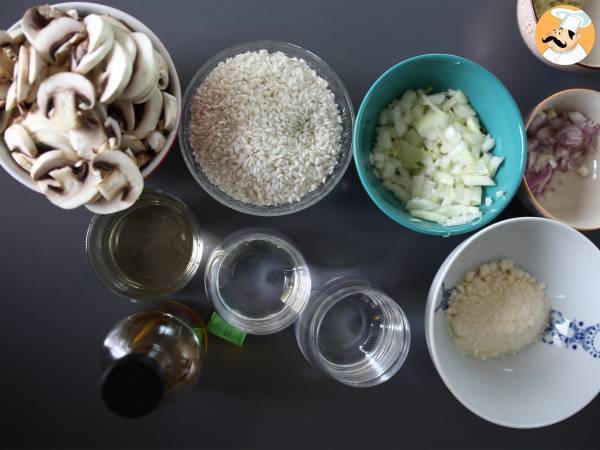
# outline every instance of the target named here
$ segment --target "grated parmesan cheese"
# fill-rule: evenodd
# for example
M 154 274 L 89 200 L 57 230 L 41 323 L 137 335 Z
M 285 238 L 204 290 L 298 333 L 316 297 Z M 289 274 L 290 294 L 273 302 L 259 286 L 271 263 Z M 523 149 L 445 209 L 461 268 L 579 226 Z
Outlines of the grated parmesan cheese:
M 545 292 L 545 285 L 538 283 L 532 275 L 515 266 L 513 261 L 502 260 L 485 264 L 465 274 L 463 282 L 454 289 L 450 299 L 450 305 L 447 311 L 449 332 L 460 352 L 468 356 L 484 360 L 515 354 L 539 340 L 548 323 L 550 304 Z

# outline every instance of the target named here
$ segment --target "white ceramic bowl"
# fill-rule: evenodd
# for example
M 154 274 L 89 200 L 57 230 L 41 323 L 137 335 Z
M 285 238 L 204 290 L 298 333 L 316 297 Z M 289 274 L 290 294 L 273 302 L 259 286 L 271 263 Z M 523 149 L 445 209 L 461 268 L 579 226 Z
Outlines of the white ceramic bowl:
M 564 420 L 582 409 L 600 392 L 600 302 L 597 295 L 597 281 L 600 277 L 600 252 L 596 246 L 581 234 L 566 225 L 543 218 L 516 218 L 497 223 L 479 232 L 458 246 L 441 266 L 431 287 L 426 309 L 425 322 L 427 345 L 434 364 L 443 381 L 458 400 L 471 411 L 486 420 L 506 427 L 529 428 L 545 426 Z M 485 262 L 507 257 L 546 284 L 553 311 L 554 324 L 544 336 L 544 340 L 516 355 L 500 359 L 482 361 L 463 356 L 456 348 L 448 332 L 445 305 L 452 288 L 461 281 L 465 272 Z
M 174 63 L 166 48 L 155 34 L 145 25 L 137 19 L 122 11 L 111 7 L 95 3 L 81 2 L 67 2 L 51 5 L 64 10 L 75 9 L 82 15 L 93 13 L 110 15 L 122 21 L 133 30 L 142 32 L 148 36 L 152 42 L 155 49 L 168 61 L 170 82 L 166 91 L 175 97 L 178 105 L 177 120 L 177 126 L 167 136 L 165 148 L 148 163 L 142 171 L 143 178 L 148 177 L 162 162 L 170 151 L 176 139 L 181 116 L 182 92 L 180 83 Z M 41 192 L 37 185 L 33 182 L 28 174 L 14 162 L 2 138 L 0 136 L 0 164 L 13 178 L 34 191 Z M 11 29 L 19 24 L 15 23 Z
M 517 19 L 521 35 L 525 43 L 532 53 L 541 61 L 550 66 L 563 71 L 574 72 L 600 72 L 600 45 L 597 43 L 592 51 L 584 60 L 579 63 L 571 65 L 560 65 L 551 63 L 540 54 L 537 48 L 535 40 L 535 31 L 537 23 L 539 19 L 534 8 L 534 0 L 517 0 Z M 584 9 L 591 17 L 596 27 L 596 33 L 600 33 L 600 2 L 597 0 L 588 0 L 588 4 L 584 5 Z
M 563 174 L 563 185 L 551 199 L 540 202 L 532 193 L 524 177 L 519 196 L 521 201 L 533 214 L 560 221 L 577 229 L 586 231 L 600 229 L 600 184 L 600 153 L 591 153 L 590 159 L 586 165 L 591 169 L 592 173 L 589 177 L 583 178 L 573 171 Z M 600 123 L 600 91 L 587 89 L 570 89 L 555 93 L 536 106 L 527 119 L 526 129 L 537 114 L 551 108 L 561 111 L 579 111 L 595 122 Z

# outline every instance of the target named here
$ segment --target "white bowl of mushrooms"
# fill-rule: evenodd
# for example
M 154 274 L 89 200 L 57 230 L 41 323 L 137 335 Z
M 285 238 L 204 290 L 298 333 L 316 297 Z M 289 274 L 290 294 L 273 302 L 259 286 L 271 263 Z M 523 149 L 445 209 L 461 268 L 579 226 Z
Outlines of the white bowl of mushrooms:
M 5 32 L 0 30 L 0 165 L 14 178 L 31 189 L 45 195 L 54 204 L 67 210 L 83 205 L 96 214 L 109 214 L 127 208 L 137 200 L 143 188 L 143 178 L 151 174 L 166 156 L 175 140 L 181 112 L 181 88 L 174 64 L 165 47 L 151 30 L 135 18 L 117 9 L 95 3 L 69 2 L 50 6 L 44 5 L 28 9 L 20 21 Z

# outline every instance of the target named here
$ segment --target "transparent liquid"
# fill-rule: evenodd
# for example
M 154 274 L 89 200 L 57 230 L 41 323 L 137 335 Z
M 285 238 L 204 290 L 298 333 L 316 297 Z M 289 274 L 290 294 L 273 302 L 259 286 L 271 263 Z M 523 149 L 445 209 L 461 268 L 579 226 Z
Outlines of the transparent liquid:
M 250 318 L 264 318 L 278 313 L 292 297 L 301 281 L 299 277 L 305 276 L 305 272 L 297 270 L 296 262 L 288 251 L 279 246 L 276 242 L 265 240 L 250 240 L 241 243 L 233 249 L 224 257 L 219 269 L 218 278 L 218 287 L 223 301 L 238 314 Z
M 381 341 L 383 333 L 382 324 L 382 318 L 384 314 L 380 306 L 376 305 L 370 298 L 362 294 L 354 294 L 337 303 L 330 309 L 322 320 L 317 339 L 317 344 L 319 352 L 329 363 L 337 365 L 354 364 L 363 360 L 365 356 L 373 353 Z
M 107 227 L 104 233 L 104 241 L 102 246 L 103 258 L 116 285 L 122 286 L 124 290 L 131 289 L 143 291 L 147 295 L 163 295 L 176 291 L 196 267 L 195 261 L 199 246 L 195 222 L 190 217 L 171 205 L 153 202 L 136 206 L 117 216 Z

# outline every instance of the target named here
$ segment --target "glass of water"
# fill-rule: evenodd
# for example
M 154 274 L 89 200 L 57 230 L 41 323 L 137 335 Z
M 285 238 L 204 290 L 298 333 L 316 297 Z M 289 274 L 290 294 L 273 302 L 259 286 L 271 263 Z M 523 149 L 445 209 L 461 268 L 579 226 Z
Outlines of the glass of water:
M 406 359 L 410 345 L 410 330 L 407 318 L 402 310 L 392 299 L 367 281 L 338 278 L 325 283 L 320 289 L 313 291 L 307 306 L 295 325 L 296 339 L 305 358 L 315 367 L 343 384 L 355 387 L 369 387 L 385 382 L 398 371 Z
M 262 335 L 275 333 L 287 327 L 296 320 L 304 308 L 310 296 L 311 280 L 309 269 L 302 255 L 286 237 L 272 230 L 252 228 L 239 231 L 226 238 L 209 256 L 205 274 L 205 284 L 207 295 L 222 318 L 230 324 L 250 334 Z

